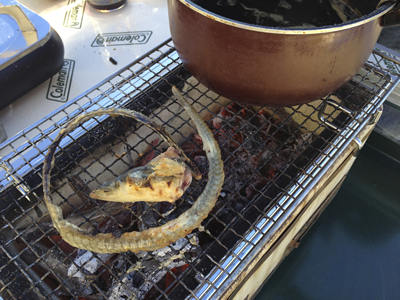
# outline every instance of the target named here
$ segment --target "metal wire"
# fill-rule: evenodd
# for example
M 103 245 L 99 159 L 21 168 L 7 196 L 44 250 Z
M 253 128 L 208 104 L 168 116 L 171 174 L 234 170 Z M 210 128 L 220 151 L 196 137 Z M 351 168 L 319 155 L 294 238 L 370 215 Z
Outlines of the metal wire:
M 0 296 L 6 299 L 63 299 L 79 297 L 90 299 L 114 299 L 135 297 L 145 299 L 218 298 L 240 274 L 247 264 L 255 257 L 267 240 L 271 238 L 361 129 L 366 125 L 399 81 L 400 68 L 397 57 L 382 47 L 376 49 L 363 69 L 350 81 L 326 98 L 340 105 L 331 105 L 318 101 L 299 106 L 283 108 L 252 107 L 235 104 L 204 87 L 184 69 L 169 39 L 139 59 L 1 145 L 0 194 Z M 149 116 L 164 127 L 185 150 L 200 168 L 208 169 L 202 158 L 201 145 L 189 120 L 171 96 L 171 85 L 179 86 L 197 110 L 209 123 L 222 149 L 225 166 L 226 179 L 223 191 L 214 209 L 198 231 L 158 252 L 99 255 L 71 247 L 60 239 L 52 225 L 42 200 L 41 183 L 41 169 L 45 152 L 61 127 L 73 117 L 99 108 L 124 107 L 137 110 Z M 142 164 L 164 150 L 166 145 L 153 133 L 133 121 L 104 116 L 89 120 L 62 140 L 58 149 L 52 184 L 54 197 L 63 208 L 64 215 L 81 227 L 91 232 L 107 231 L 116 234 L 160 225 L 186 210 L 201 191 L 205 181 L 193 182 L 183 197 L 175 205 L 111 204 L 90 199 L 88 192 L 106 181 L 113 179 L 134 166 Z M 332 126 L 321 123 L 321 114 Z

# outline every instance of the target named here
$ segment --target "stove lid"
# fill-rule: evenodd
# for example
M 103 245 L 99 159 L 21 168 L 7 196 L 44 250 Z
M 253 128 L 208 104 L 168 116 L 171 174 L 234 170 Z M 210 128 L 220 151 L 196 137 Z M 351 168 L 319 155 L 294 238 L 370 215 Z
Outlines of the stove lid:
M 45 43 L 50 38 L 50 26 L 48 22 L 35 13 L 13 0 L 0 0 L 0 71 L 33 51 Z

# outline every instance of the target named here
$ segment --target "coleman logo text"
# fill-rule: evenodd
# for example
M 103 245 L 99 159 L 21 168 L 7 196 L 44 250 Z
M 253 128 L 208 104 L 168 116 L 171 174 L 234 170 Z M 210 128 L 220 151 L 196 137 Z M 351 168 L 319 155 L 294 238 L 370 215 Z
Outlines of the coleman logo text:
M 62 67 L 59 72 L 54 75 L 50 80 L 50 81 L 47 93 L 46 98 L 50 100 L 62 102 L 66 102 L 68 100 L 69 92 L 71 85 L 72 78 L 75 62 L 75 60 L 65 59 Z
M 139 31 L 135 32 L 128 32 L 110 33 L 106 33 L 98 34 L 90 46 L 94 47 L 115 46 L 125 45 L 144 44 L 148 42 L 152 33 L 151 31 Z

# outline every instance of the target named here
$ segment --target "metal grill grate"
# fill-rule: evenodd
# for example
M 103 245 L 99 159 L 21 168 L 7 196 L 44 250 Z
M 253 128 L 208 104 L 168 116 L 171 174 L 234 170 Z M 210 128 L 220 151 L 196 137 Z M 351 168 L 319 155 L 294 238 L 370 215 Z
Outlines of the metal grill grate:
M 243 269 L 274 234 L 357 134 L 370 120 L 399 81 L 400 67 L 396 57 L 382 47 L 376 49 L 363 69 L 349 82 L 322 101 L 286 108 L 251 107 L 235 104 L 204 87 L 183 68 L 171 41 L 169 40 L 122 70 L 0 146 L 1 163 L 0 168 L 0 295 L 5 299 L 67 299 L 78 297 L 89 299 L 145 299 L 218 298 L 239 275 Z M 213 211 L 203 223 L 203 227 L 175 243 L 157 251 L 111 255 L 97 254 L 74 248 L 62 241 L 53 227 L 42 199 L 41 168 L 46 150 L 62 126 L 74 116 L 100 108 L 111 107 L 124 107 L 140 111 L 164 126 L 204 173 L 208 168 L 201 149 L 201 144 L 187 116 L 171 96 L 171 85 L 179 86 L 212 129 L 221 147 L 225 166 L 226 178 L 222 193 Z M 133 121 L 103 116 L 86 122 L 63 139 L 57 152 L 52 184 L 53 198 L 64 207 L 64 216 L 90 232 L 111 232 L 116 235 L 133 230 L 140 230 L 162 224 L 186 210 L 198 196 L 207 180 L 194 181 L 183 197 L 174 204 L 114 204 L 93 200 L 88 197 L 89 191 L 107 180 L 111 180 L 134 166 L 143 164 L 166 148 L 156 134 Z

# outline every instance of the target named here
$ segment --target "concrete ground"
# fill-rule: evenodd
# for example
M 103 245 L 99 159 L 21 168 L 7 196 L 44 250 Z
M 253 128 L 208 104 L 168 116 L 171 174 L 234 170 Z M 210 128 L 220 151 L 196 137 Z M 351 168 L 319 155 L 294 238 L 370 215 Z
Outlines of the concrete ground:
M 383 114 L 381 119 L 376 127 L 375 132 L 382 136 L 393 143 L 393 145 L 400 145 L 400 84 L 392 93 L 385 104 Z M 400 25 L 395 27 L 385 28 L 377 42 L 387 47 L 395 50 L 400 53 Z
M 382 33 L 378 41 L 378 43 L 382 44 L 387 47 L 396 50 L 400 53 L 400 26 L 393 26 L 395 27 L 390 27 L 383 29 Z

